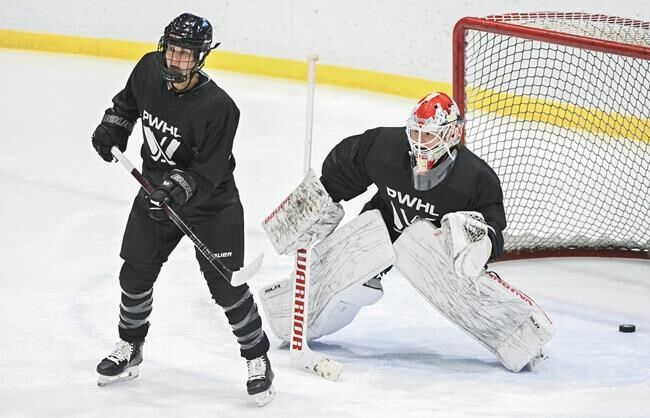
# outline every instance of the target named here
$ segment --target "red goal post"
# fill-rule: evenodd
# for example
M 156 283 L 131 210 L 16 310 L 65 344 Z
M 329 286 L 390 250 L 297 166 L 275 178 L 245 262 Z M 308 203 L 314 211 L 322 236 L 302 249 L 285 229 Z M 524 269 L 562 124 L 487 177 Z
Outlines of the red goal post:
M 537 12 L 496 15 L 482 18 L 466 17 L 456 23 L 453 33 L 453 94 L 466 120 L 464 140 L 468 147 L 492 166 L 501 179 L 508 226 L 505 231 L 505 259 L 558 256 L 601 256 L 648 258 L 650 253 L 650 22 L 586 13 Z

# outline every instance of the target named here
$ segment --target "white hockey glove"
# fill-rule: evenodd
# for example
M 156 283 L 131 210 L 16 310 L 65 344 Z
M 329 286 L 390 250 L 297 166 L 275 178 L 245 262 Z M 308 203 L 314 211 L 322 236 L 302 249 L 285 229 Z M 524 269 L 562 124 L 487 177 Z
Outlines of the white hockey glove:
M 492 247 L 491 241 L 488 236 L 488 226 L 485 222 L 483 215 L 479 212 L 465 211 L 448 213 L 442 218 L 441 227 L 449 230 L 452 243 L 451 253 L 454 263 L 454 268 L 457 274 L 461 277 L 474 279 L 481 273 L 489 258 L 491 253 Z
M 328 236 L 338 226 L 344 215 L 344 211 L 340 204 L 334 203 L 322 184 L 311 169 L 298 187 L 263 221 L 262 225 L 269 239 L 279 254 L 289 254 L 307 246 L 312 245 Z

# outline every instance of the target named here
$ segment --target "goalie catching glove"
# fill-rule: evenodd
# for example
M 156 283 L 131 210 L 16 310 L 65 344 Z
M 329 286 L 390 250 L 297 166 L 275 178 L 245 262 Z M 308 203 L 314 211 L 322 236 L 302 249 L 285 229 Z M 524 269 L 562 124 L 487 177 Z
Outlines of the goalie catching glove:
M 299 186 L 263 221 L 262 225 L 269 239 L 279 254 L 290 254 L 301 248 L 305 248 L 312 245 L 330 235 L 338 225 L 344 216 L 344 211 L 340 204 L 333 202 L 331 198 L 320 181 L 311 168 Z
M 451 255 L 454 265 L 454 269 L 457 275 L 464 278 L 476 278 L 483 270 L 491 254 L 492 248 L 492 244 L 487 232 L 489 227 L 486 223 L 482 214 L 478 212 L 466 211 L 460 211 L 447 214 L 442 218 L 441 227 L 449 230 L 452 244 L 451 249 Z

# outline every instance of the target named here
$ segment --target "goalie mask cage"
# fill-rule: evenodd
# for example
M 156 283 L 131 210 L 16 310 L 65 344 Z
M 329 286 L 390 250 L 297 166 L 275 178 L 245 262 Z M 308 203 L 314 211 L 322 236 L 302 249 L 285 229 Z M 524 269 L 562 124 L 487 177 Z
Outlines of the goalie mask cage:
M 540 12 L 499 15 L 482 18 L 463 18 L 454 27 L 454 96 L 466 120 L 464 140 L 470 149 L 483 159 L 495 170 L 502 182 L 508 226 L 504 232 L 506 259 L 553 256 L 606 256 L 648 258 L 650 239 L 650 22 L 594 14 Z

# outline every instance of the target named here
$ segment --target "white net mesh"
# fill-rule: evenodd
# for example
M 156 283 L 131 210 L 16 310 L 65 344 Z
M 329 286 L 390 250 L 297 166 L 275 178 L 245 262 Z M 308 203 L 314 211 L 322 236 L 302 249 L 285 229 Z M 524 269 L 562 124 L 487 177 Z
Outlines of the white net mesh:
M 500 22 L 564 33 L 582 37 L 585 47 L 556 44 L 550 31 L 547 41 L 526 39 L 514 31 L 507 35 L 472 29 L 465 32 L 464 102 L 467 146 L 489 163 L 502 180 L 508 227 L 505 234 L 506 252 L 572 249 L 623 250 L 646 254 L 650 248 L 650 46 L 650 23 L 612 17 L 579 13 L 530 13 L 487 17 L 485 21 Z M 608 52 L 589 50 L 591 38 L 634 45 L 640 51 L 646 50 L 647 58 L 632 57 L 618 51 L 615 43 Z
M 535 13 L 515 13 L 503 15 L 492 15 L 485 18 L 497 22 L 513 23 L 518 25 L 543 29 L 555 32 L 575 35 L 583 37 L 588 37 L 627 44 L 646 46 L 650 45 L 650 22 L 641 21 L 619 17 L 596 14 L 556 12 L 539 12 Z

